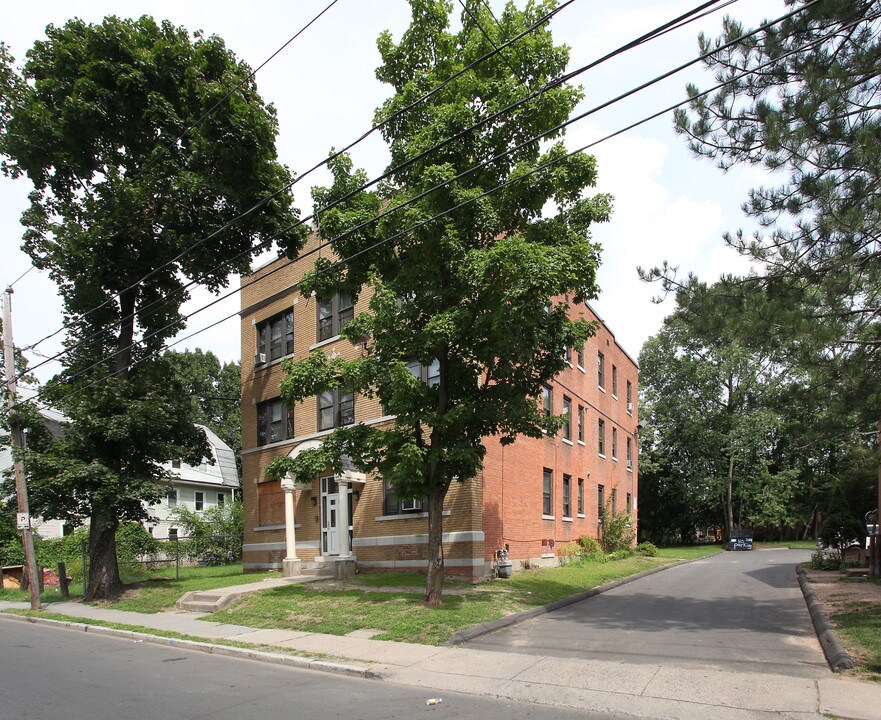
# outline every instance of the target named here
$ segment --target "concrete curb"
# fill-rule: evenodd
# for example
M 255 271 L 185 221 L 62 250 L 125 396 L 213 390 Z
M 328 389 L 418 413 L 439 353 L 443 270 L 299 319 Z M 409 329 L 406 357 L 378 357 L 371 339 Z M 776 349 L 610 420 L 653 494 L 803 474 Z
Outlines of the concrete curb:
M 833 672 L 838 672 L 845 669 L 850 669 L 854 667 L 854 661 L 843 647 L 831 626 L 816 596 L 807 579 L 804 568 L 800 565 L 796 567 L 796 574 L 816 633 L 829 665 Z
M 66 628 L 96 634 L 186 649 L 221 656 L 253 660 L 303 669 L 314 670 L 367 679 L 382 679 L 382 675 L 366 668 L 323 660 L 315 660 L 303 657 L 209 643 L 205 642 L 166 637 L 82 623 L 0 613 L 0 618 Z
M 655 568 L 602 585 L 553 602 L 543 606 L 505 616 L 493 621 L 461 631 L 447 640 L 446 645 L 455 646 L 489 633 L 499 630 L 554 611 L 662 571 L 704 558 L 694 558 L 673 563 Z

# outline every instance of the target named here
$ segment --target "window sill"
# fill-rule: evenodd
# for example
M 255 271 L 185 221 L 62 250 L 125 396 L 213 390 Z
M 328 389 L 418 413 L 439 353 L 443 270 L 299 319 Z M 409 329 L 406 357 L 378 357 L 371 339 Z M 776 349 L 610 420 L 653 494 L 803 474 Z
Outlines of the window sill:
M 373 520 L 382 522 L 400 520 L 405 520 L 415 518 L 428 518 L 428 512 L 414 512 L 412 513 L 407 513 L 388 515 L 375 516 Z M 451 515 L 451 511 L 445 509 L 442 513 L 443 517 L 448 517 Z
M 572 523 L 573 522 L 573 518 L 570 516 L 563 516 L 562 518 L 562 522 Z
M 580 513 L 576 516 L 580 519 L 586 519 L 586 515 L 582 513 Z
M 542 553 L 541 556 L 542 559 L 551 559 L 556 557 L 557 556 L 553 553 Z
M 586 443 L 584 441 L 580 440 L 578 441 L 578 445 L 582 446 L 586 446 Z
M 261 532 L 283 530 L 287 527 L 283 524 L 278 525 L 259 526 L 254 528 L 254 532 Z M 295 528 L 300 528 L 302 524 L 298 523 L 295 523 Z
M 605 389 L 602 385 L 598 385 L 598 389 L 605 394 L 606 394 L 606 390 Z
M 613 462 L 618 462 L 618 458 L 614 455 L 612 457 Z
M 570 439 L 564 438 L 562 438 L 562 442 L 571 446 L 573 445 L 573 443 Z
M 581 364 L 577 365 L 577 369 L 583 373 L 587 372 L 586 371 L 585 369 Z
M 542 514 L 542 519 L 545 520 L 555 520 L 555 516 L 553 515 Z
M 261 372 L 267 370 L 272 367 L 279 365 L 286 360 L 294 358 L 294 352 L 283 356 L 274 360 L 270 360 L 264 363 L 254 365 L 254 373 Z
M 605 454 L 600 452 L 599 454 L 598 452 L 598 457 L 603 458 L 601 459 L 606 459 L 606 455 Z
M 633 473 L 633 468 L 634 467 L 630 466 L 628 467 L 627 468 L 627 472 L 632 473 Z
M 322 347 L 337 341 L 341 339 L 341 335 L 338 334 L 323 341 L 319 341 L 309 346 L 309 350 L 311 351 Z

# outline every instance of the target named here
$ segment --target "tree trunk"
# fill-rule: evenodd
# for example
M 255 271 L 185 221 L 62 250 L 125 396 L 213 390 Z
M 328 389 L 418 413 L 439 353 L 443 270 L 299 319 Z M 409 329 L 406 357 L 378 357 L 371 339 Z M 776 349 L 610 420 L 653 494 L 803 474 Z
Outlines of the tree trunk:
M 132 354 L 132 345 L 134 337 L 135 309 L 137 294 L 137 288 L 130 288 L 119 294 L 120 310 L 119 331 L 115 367 L 116 373 L 124 378 L 128 377 Z
M 119 525 L 119 520 L 111 513 L 105 513 L 95 510 L 90 521 L 88 585 L 85 600 L 100 599 L 110 599 L 119 595 L 124 588 L 120 578 L 117 558 L 115 533 Z
M 727 483 L 726 513 L 727 535 L 728 539 L 731 539 L 734 527 L 733 506 L 733 486 L 734 464 L 734 453 L 732 452 L 729 458 L 729 469 Z
M 425 600 L 426 604 L 434 606 L 440 605 L 442 601 L 442 590 L 444 578 L 443 527 L 443 505 L 446 492 L 444 487 L 433 484 L 428 496 L 428 561 Z

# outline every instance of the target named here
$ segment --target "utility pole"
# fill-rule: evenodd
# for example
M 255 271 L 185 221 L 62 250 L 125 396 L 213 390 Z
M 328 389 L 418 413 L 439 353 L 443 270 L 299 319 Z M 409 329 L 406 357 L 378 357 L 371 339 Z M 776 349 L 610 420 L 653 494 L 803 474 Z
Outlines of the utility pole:
M 17 502 L 18 520 L 17 524 L 22 533 L 22 541 L 24 549 L 31 607 L 32 610 L 41 609 L 40 594 L 40 583 L 37 577 L 36 561 L 30 524 L 30 518 L 23 458 L 24 445 L 22 429 L 14 417 L 17 400 L 17 389 L 11 316 L 11 300 L 12 290 L 10 286 L 4 293 L 2 319 L 4 364 L 6 376 L 7 396 L 7 404 L 10 411 L 15 483 Z

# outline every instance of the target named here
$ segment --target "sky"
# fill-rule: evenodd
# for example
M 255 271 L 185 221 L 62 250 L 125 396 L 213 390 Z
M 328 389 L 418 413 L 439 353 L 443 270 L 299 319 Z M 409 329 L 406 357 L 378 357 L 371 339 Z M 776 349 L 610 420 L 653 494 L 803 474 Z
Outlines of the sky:
M 754 229 L 740 211 L 748 189 L 770 181 L 758 168 L 736 168 L 724 173 L 690 153 L 668 114 L 591 149 L 598 159 L 599 180 L 594 192 L 611 193 L 615 198 L 612 221 L 593 227 L 593 239 L 602 246 L 598 298 L 591 304 L 635 361 L 645 340 L 660 329 L 664 317 L 674 309 L 672 299 L 654 304 L 660 288 L 640 281 L 636 266 L 651 267 L 666 261 L 677 267 L 680 277 L 692 273 L 709 282 L 723 273 L 745 273 L 750 266 L 721 240 L 724 232 Z M 375 40 L 386 29 L 398 40 L 410 21 L 407 0 L 340 0 L 255 76 L 261 96 L 277 108 L 280 128 L 277 144 L 279 159 L 298 174 L 325 158 L 332 147 L 342 148 L 371 127 L 374 111 L 391 93 L 373 74 L 380 61 Z M 46 24 L 61 25 L 73 16 L 97 23 L 107 14 L 132 17 L 148 14 L 194 30 L 219 35 L 238 57 L 255 69 L 326 6 L 329 0 L 260 0 L 252 3 L 193 0 L 41 0 L 37 3 L 0 2 L 0 40 L 7 44 L 20 65 L 35 40 L 44 38 Z M 698 56 L 697 33 L 719 36 L 725 13 L 751 27 L 785 12 L 781 0 L 737 0 L 724 9 L 600 65 L 577 78 L 586 93 L 576 115 Z M 576 0 L 550 22 L 555 40 L 571 47 L 570 69 L 580 67 L 699 4 L 698 0 Z M 697 65 L 571 126 L 565 140 L 570 150 L 582 147 L 683 99 L 687 81 L 708 88 L 714 80 Z M 61 301 L 46 274 L 34 269 L 13 285 L 13 324 L 16 346 L 25 347 L 61 328 Z M 30 268 L 30 260 L 19 248 L 23 229 L 19 222 L 31 186 L 27 179 L 0 178 L 0 288 L 12 283 Z M 216 353 L 224 362 L 240 359 L 239 323 L 236 317 L 176 345 L 175 349 L 199 347 Z M 386 168 L 389 157 L 380 138 L 373 136 L 352 150 L 353 162 L 374 178 Z M 240 309 L 237 294 L 190 318 L 187 336 Z M 321 169 L 294 186 L 296 203 L 304 216 L 312 213 L 310 187 L 329 184 L 329 176 Z M 32 367 L 60 350 L 62 333 L 40 344 L 27 356 Z M 212 299 L 208 291 L 196 291 L 182 311 L 190 313 Z M 43 382 L 60 369 L 56 361 L 36 370 Z M 488 0 L 498 17 L 504 2 Z M 230 289 L 238 287 L 238 277 L 230 277 Z

